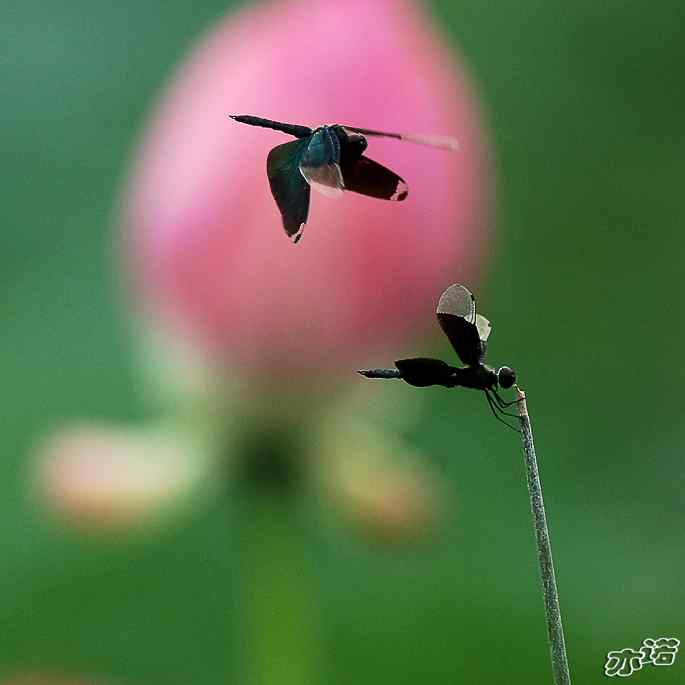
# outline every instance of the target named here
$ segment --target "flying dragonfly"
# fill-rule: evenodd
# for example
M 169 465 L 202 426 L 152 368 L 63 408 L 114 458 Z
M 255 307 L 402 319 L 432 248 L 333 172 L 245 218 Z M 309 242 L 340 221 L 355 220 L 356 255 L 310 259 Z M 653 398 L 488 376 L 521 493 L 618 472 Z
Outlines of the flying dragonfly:
M 339 197 L 346 190 L 385 200 L 404 201 L 408 194 L 408 186 L 400 176 L 363 154 L 368 145 L 367 137 L 386 137 L 449 150 L 459 149 L 455 138 L 441 136 L 392 133 L 335 124 L 320 126 L 314 129 L 304 126 L 284 123 L 249 115 L 229 115 L 236 121 L 250 125 L 272 129 L 294 136 L 296 140 L 276 146 L 267 156 L 267 173 L 272 194 L 279 208 L 287 235 L 297 244 L 308 218 L 311 186 L 328 197 Z
M 429 358 L 412 358 L 395 361 L 395 369 L 378 369 L 362 370 L 358 372 L 368 378 L 401 379 L 413 386 L 420 387 L 439 385 L 449 388 L 462 387 L 483 391 L 490 407 L 495 417 L 516 431 L 501 415 L 517 417 L 504 410 L 518 400 L 506 401 L 498 393 L 497 388 L 508 389 L 516 383 L 516 373 L 511 367 L 503 366 L 496 370 L 484 364 L 488 338 L 492 327 L 488 320 L 476 312 L 475 299 L 469 289 L 459 284 L 453 284 L 444 291 L 439 300 L 436 313 L 439 323 L 464 366 L 454 367 L 441 360 Z

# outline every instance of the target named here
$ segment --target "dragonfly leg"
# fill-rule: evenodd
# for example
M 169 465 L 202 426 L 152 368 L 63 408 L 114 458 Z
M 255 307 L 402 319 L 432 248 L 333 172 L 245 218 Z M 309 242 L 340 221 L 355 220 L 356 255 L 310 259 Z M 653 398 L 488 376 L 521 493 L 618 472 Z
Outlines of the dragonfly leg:
M 492 389 L 486 389 L 485 392 L 489 397 L 493 404 L 498 410 L 502 414 L 514 418 L 518 418 L 517 414 L 513 414 L 505 411 L 504 409 L 515 402 L 507 403 Z
M 520 402 L 519 398 L 509 401 L 504 400 L 494 388 L 492 388 L 491 391 L 499 407 L 504 408 L 508 407 Z
M 496 419 L 512 430 L 519 432 L 521 431 L 519 429 L 511 425 L 504 419 L 500 416 L 499 412 L 508 416 L 513 416 L 504 412 L 498 407 L 496 405 L 494 401 L 489 394 L 487 390 L 485 390 L 485 395 L 488 403 L 492 412 Z

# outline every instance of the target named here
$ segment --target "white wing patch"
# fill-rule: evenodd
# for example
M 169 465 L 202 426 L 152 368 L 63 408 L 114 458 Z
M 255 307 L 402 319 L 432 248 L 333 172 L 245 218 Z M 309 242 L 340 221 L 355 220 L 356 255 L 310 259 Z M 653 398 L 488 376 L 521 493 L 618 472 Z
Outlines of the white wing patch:
M 491 323 L 484 317 L 480 314 L 476 314 L 476 319 L 475 323 L 477 328 L 480 340 L 484 343 L 487 341 L 492 329 Z
M 312 188 L 324 195 L 331 198 L 338 198 L 342 196 L 344 188 L 344 182 L 339 165 L 334 163 L 316 167 L 300 166 L 300 171 L 302 175 Z

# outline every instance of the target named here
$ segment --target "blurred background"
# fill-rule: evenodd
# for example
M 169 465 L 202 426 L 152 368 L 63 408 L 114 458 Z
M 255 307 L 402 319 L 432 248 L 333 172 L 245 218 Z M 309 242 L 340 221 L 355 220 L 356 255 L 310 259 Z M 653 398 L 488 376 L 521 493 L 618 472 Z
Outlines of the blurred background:
M 161 90 L 201 36 L 240 4 L 228 1 L 4 2 L 0 24 L 0 81 L 2 88 L 1 293 L 2 460 L 0 464 L 0 674 L 8 683 L 31 677 L 129 685 L 199 683 L 550 683 L 548 651 L 529 508 L 518 438 L 494 420 L 483 399 L 475 394 L 379 383 L 372 398 L 355 396 L 360 380 L 350 379 L 345 409 L 318 416 L 318 388 L 299 390 L 297 412 L 314 414 L 307 451 L 272 427 L 294 422 L 273 409 L 260 415 L 264 395 L 194 396 L 190 402 L 151 399 L 140 341 L 121 267 L 118 205 L 151 109 Z M 681 301 L 685 243 L 684 8 L 678 0 L 477 3 L 435 0 L 425 4 L 426 16 L 470 79 L 484 151 L 473 156 L 474 209 L 486 239 L 454 256 L 454 279 L 467 272 L 482 311 L 494 324 L 488 358 L 515 366 L 529 399 L 549 517 L 569 658 L 575 683 L 602 683 L 606 653 L 662 636 L 685 639 L 683 409 L 685 322 Z M 108 494 L 107 473 L 98 469 L 100 437 L 46 438 L 76 421 L 121 426 L 222 424 L 224 404 L 256 426 L 231 449 L 238 454 L 354 451 L 361 463 L 339 476 L 312 477 L 307 486 L 292 485 L 291 463 L 230 470 L 199 457 L 177 477 L 147 471 L 132 514 L 127 508 L 127 472 L 114 460 L 115 495 Z M 406 336 L 363 359 L 381 366 L 413 354 L 451 356 L 428 308 L 418 336 Z M 95 457 L 96 470 L 69 491 L 69 465 L 45 466 L 61 450 Z M 290 247 L 274 214 L 265 233 L 294 253 L 327 232 L 315 219 L 329 200 L 315 201 L 302 245 Z M 633 678 L 643 683 L 685 681 L 682 654 L 670 668 L 647 667 Z M 185 503 L 152 523 L 128 528 L 148 499 Z M 265 150 L 283 140 L 245 127 L 241 155 L 254 146 L 262 169 Z M 369 440 L 355 422 L 367 404 L 380 408 Z M 300 39 L 292 41 L 303 74 L 317 71 Z M 407 82 L 407 112 L 391 112 L 393 124 L 423 104 Z M 385 454 L 380 470 L 364 462 L 366 449 Z M 358 26 L 330 24 L 352 41 Z M 395 453 L 410 454 L 399 472 L 390 467 Z M 191 452 L 216 430 L 199 428 Z M 158 499 L 149 481 L 173 484 Z M 353 417 L 330 430 L 326 428 L 337 413 Z M 350 122 L 382 129 L 377 120 Z M 477 254 L 477 267 L 458 262 Z M 137 455 L 155 452 L 136 442 Z

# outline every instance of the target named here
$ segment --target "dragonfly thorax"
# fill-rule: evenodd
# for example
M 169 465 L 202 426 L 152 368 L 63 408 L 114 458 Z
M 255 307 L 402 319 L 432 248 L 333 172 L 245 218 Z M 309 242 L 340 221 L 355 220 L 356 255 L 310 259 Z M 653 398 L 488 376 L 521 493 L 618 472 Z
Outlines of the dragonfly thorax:
M 454 369 L 454 376 L 455 384 L 459 386 L 464 387 L 481 390 L 492 388 L 496 386 L 498 382 L 497 372 L 493 369 L 483 364 L 468 366 Z

